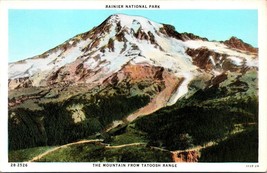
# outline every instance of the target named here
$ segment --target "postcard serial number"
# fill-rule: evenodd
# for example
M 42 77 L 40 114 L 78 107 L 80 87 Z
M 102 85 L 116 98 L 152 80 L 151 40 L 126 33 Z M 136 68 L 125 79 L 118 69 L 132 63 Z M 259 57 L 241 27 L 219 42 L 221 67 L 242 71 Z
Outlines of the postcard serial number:
M 258 165 L 250 164 L 245 166 L 248 168 L 258 168 L 260 166 Z
M 28 167 L 28 164 L 26 163 L 11 163 L 11 165 L 9 166 L 14 167 Z

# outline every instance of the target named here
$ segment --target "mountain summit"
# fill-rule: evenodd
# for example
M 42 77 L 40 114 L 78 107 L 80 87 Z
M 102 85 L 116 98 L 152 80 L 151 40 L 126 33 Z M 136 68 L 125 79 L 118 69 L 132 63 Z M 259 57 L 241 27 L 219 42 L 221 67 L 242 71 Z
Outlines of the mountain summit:
M 209 70 L 212 75 L 218 74 L 231 68 L 246 66 L 250 67 L 257 66 L 256 54 L 249 55 L 245 52 L 239 52 L 232 50 L 233 46 L 240 48 L 240 41 L 235 45 L 236 39 L 231 39 L 224 44 L 217 42 L 210 42 L 206 39 L 189 33 L 178 33 L 173 26 L 164 24 L 159 24 L 142 17 L 136 16 L 129 16 L 121 14 L 117 14 L 109 17 L 101 24 L 90 31 L 76 36 L 68 40 L 62 44 L 38 56 L 17 62 L 9 64 L 9 88 L 13 89 L 25 86 L 44 86 L 62 83 L 76 84 L 81 83 L 100 83 L 113 74 L 119 71 L 127 64 L 148 64 L 151 66 L 160 66 L 171 71 L 174 75 L 192 79 L 194 76 L 199 74 L 201 69 Z M 229 60 L 230 67 L 224 67 Z M 198 54 L 202 51 L 203 56 Z M 254 49 L 250 53 L 255 53 Z
M 40 146 L 65 144 L 87 138 L 91 139 L 104 138 L 105 143 L 126 144 L 119 147 L 136 147 L 136 142 L 152 147 L 151 152 L 156 152 L 155 146 L 165 148 L 160 151 L 170 150 L 176 160 L 180 160 L 176 151 L 204 144 L 213 141 L 221 141 L 251 125 L 255 125 L 257 118 L 257 92 L 258 56 L 257 49 L 234 37 L 227 41 L 210 41 L 206 38 L 189 33 L 178 33 L 173 26 L 154 22 L 139 16 L 131 16 L 120 14 L 116 14 L 109 17 L 98 26 L 87 32 L 80 34 L 49 50 L 40 55 L 20 61 L 9 64 L 8 76 L 9 98 L 8 102 L 9 114 L 9 149 L 15 150 Z M 124 161 L 130 161 L 122 157 L 118 157 Z M 169 160 L 170 153 L 165 153 Z M 198 160 L 195 155 L 193 160 Z M 247 122 L 247 126 L 242 125 Z
M 240 39 L 239 39 L 236 37 L 232 37 L 228 40 L 224 41 L 224 45 L 225 44 L 230 47 L 233 48 L 239 49 L 240 50 L 252 52 L 257 53 L 258 51 L 258 49 L 253 47 L 250 45 L 244 42 Z

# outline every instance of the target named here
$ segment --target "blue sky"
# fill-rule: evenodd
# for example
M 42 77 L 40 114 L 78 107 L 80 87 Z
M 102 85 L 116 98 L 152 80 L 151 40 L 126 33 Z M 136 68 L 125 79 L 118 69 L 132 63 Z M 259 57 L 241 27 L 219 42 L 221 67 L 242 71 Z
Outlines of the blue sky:
M 232 36 L 235 36 L 256 47 L 258 46 L 258 21 L 257 10 L 16 10 L 9 10 L 8 23 L 9 51 L 9 62 L 13 62 L 19 60 L 31 57 L 42 53 L 62 43 L 68 39 L 80 33 L 85 32 L 100 24 L 111 14 L 120 13 L 132 15 L 140 15 L 159 23 L 173 24 L 178 32 L 190 32 L 203 37 L 206 37 L 210 40 L 216 40 L 220 41 L 228 39 Z

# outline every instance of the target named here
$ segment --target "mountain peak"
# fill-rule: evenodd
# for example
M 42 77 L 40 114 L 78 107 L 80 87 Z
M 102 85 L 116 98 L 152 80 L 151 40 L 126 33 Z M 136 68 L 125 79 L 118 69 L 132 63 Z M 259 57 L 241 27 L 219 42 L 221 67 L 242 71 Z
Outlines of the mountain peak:
M 115 14 L 110 16 L 98 26 L 87 32 L 78 35 L 66 41 L 62 44 L 40 55 L 23 61 L 9 64 L 9 79 L 11 79 L 10 85 L 15 84 L 11 88 L 18 88 L 26 83 L 33 86 L 40 86 L 55 85 L 68 82 L 72 84 L 83 83 L 93 83 L 100 84 L 111 75 L 117 73 L 128 64 L 148 64 L 152 66 L 160 66 L 173 72 L 177 76 L 181 77 L 188 73 L 192 74 L 190 77 L 200 72 L 196 70 L 199 64 L 203 65 L 203 69 L 207 69 L 214 70 L 218 66 L 222 71 L 224 66 L 217 65 L 222 64 L 227 57 L 218 59 L 220 54 L 227 52 L 229 57 L 237 56 L 236 50 L 231 51 L 225 48 L 226 44 L 230 48 L 245 50 L 255 49 L 241 40 L 234 37 L 227 41 L 223 42 L 224 44 L 218 44 L 214 42 L 209 42 L 208 39 L 200 37 L 191 33 L 180 33 L 176 31 L 174 26 L 166 24 L 162 24 L 151 21 L 149 19 L 139 16 L 132 16 L 121 14 Z M 251 66 L 255 66 L 254 59 L 243 55 L 238 55 L 239 58 L 233 60 L 229 59 L 230 62 L 235 62 L 239 67 L 242 63 Z M 216 55 L 213 60 L 208 55 Z M 17 79 L 26 79 L 22 82 Z M 216 72 L 211 71 L 212 74 Z
M 114 24 L 118 25 L 118 24 L 123 28 L 133 29 L 135 31 L 139 29 L 139 28 L 145 30 L 151 30 L 151 29 L 155 30 L 155 29 L 157 30 L 162 27 L 162 25 L 152 21 L 146 18 L 139 16 L 134 16 L 122 14 L 113 14 L 115 15 L 111 15 L 107 20 L 108 24 Z
M 184 41 L 189 40 L 202 40 L 209 41 L 207 40 L 209 39 L 200 37 L 191 33 L 181 33 L 177 32 L 174 26 L 168 24 L 158 23 L 152 21 L 146 18 L 139 16 L 133 16 L 122 14 L 113 14 L 115 15 L 111 15 L 107 20 L 108 25 L 109 24 L 113 24 L 113 26 L 116 22 L 116 26 L 120 25 L 120 29 L 121 28 L 127 29 L 136 33 L 139 31 L 143 31 L 147 33 L 149 32 L 152 33 L 156 33 L 160 32 L 165 35 Z
M 251 52 L 256 53 L 259 51 L 257 50 L 259 49 L 255 48 L 249 44 L 244 42 L 244 41 L 234 36 L 233 36 L 228 40 L 224 41 L 224 45 L 225 43 L 228 47 L 237 49 Z

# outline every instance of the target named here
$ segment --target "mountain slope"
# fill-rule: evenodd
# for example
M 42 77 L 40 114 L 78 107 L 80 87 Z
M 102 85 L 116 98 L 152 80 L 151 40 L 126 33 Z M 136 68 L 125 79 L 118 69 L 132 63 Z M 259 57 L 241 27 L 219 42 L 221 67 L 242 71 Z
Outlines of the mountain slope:
M 257 111 L 244 109 L 239 103 L 246 105 L 252 100 L 257 103 L 258 91 L 257 81 L 258 59 L 257 49 L 234 37 L 224 42 L 212 41 L 190 33 L 179 33 L 170 25 L 153 22 L 143 17 L 116 14 L 107 18 L 103 23 L 89 31 L 78 35 L 66 41 L 62 44 L 40 55 L 27 59 L 9 64 L 9 149 L 14 150 L 39 146 L 64 144 L 84 138 L 93 138 L 100 137 L 112 142 L 117 135 L 128 136 L 129 126 L 136 126 L 135 130 L 145 135 L 145 141 L 149 141 L 149 145 L 157 143 L 171 150 L 181 149 L 226 137 L 236 123 L 245 123 L 239 119 L 245 119 L 254 123 L 257 121 Z M 214 133 L 199 129 L 195 132 L 191 127 L 205 127 L 205 123 L 213 123 Z M 193 124 L 175 131 L 176 124 L 182 125 L 189 122 Z M 194 141 L 180 141 L 186 133 Z M 217 111 L 221 111 L 227 106 L 226 112 L 214 117 Z M 237 114 L 244 115 L 236 119 L 232 118 Z M 222 123 L 221 125 L 214 121 L 217 117 Z M 208 122 L 203 122 L 206 118 Z M 142 126 L 148 124 L 146 128 Z M 141 134 L 136 134 L 137 138 Z M 185 116 L 187 111 L 189 115 Z

